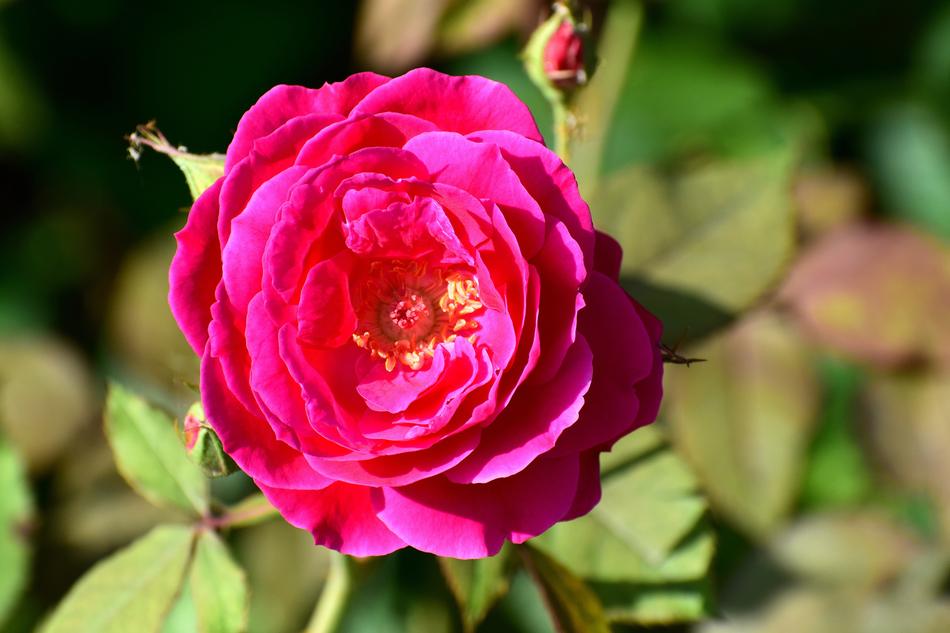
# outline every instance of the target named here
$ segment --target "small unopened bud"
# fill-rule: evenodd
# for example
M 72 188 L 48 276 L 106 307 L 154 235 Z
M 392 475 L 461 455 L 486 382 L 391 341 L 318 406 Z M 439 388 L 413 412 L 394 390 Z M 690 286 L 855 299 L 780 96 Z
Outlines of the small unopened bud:
M 572 12 L 567 3 L 562 1 L 555 3 L 551 16 L 540 25 L 532 35 L 523 53 L 523 57 L 526 69 L 530 77 L 550 101 L 566 101 L 575 89 L 587 83 L 591 67 L 585 56 L 588 26 Z
M 201 403 L 195 403 L 189 410 L 184 419 L 184 441 L 187 452 L 191 458 L 209 478 L 223 477 L 239 470 L 237 466 L 230 457 L 225 453 L 220 440 L 214 431 L 208 424 Z
M 555 32 L 546 43 L 543 53 L 543 68 L 548 79 L 559 88 L 563 90 L 569 90 L 585 84 L 587 79 L 584 57 L 584 37 L 581 29 L 570 18 L 565 18 Z

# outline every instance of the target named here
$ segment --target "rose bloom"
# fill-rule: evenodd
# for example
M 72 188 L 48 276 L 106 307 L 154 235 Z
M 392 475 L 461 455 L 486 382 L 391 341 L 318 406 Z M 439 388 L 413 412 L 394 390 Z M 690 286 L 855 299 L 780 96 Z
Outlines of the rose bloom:
M 242 117 L 226 155 L 224 175 L 194 203 L 170 270 L 170 305 L 188 341 L 200 357 L 203 406 L 225 449 L 290 523 L 313 533 L 316 543 L 357 556 L 385 554 L 406 546 L 450 557 L 475 558 L 496 554 L 506 539 L 519 544 L 561 521 L 587 514 L 600 497 L 598 456 L 619 438 L 655 418 L 661 394 L 660 324 L 617 285 L 621 252 L 615 241 L 595 231 L 572 172 L 546 146 L 527 107 L 505 86 L 478 76 L 454 77 L 421 68 L 394 79 L 366 72 L 318 89 L 279 85 L 268 92 Z

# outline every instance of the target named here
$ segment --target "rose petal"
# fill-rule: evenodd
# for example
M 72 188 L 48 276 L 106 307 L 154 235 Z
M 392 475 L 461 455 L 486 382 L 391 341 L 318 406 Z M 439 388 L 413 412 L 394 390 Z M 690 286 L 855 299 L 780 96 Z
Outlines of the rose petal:
M 581 311 L 578 330 L 590 343 L 594 359 L 594 379 L 584 407 L 577 422 L 563 433 L 553 454 L 574 453 L 609 444 L 636 428 L 654 420 L 641 411 L 637 384 L 662 373 L 662 368 L 657 366 L 659 355 L 658 340 L 651 337 L 635 305 L 623 289 L 600 272 L 593 272 L 584 291 L 586 307 Z M 643 391 L 643 395 L 652 395 L 657 386 L 651 382 L 652 387 Z
M 559 459 L 544 458 L 535 461 L 531 466 L 514 476 L 479 485 L 452 484 L 443 478 L 430 478 L 409 486 L 374 490 L 374 499 L 380 520 L 399 537 L 414 548 L 441 556 L 465 559 L 480 558 L 497 554 L 506 539 L 518 544 L 538 535 L 563 518 L 572 507 L 578 484 L 579 462 L 577 456 Z
M 618 242 L 610 236 L 600 231 L 596 231 L 596 239 L 594 255 L 594 269 L 602 273 L 612 280 L 619 280 L 623 253 L 622 248 Z
M 395 371 L 387 371 L 380 359 L 367 357 L 367 362 L 371 363 L 371 368 L 360 380 L 356 390 L 366 401 L 369 408 L 379 412 L 400 413 L 404 411 L 426 391 L 432 387 L 443 375 L 449 353 L 444 347 L 440 347 L 425 369 L 413 370 L 401 364 Z
M 405 543 L 389 530 L 376 516 L 372 503 L 370 489 L 342 483 L 335 483 L 322 490 L 291 490 L 271 487 L 255 481 L 271 503 L 292 525 L 312 533 L 316 544 L 331 548 L 345 554 L 358 557 L 384 555 L 405 547 Z
M 552 223 L 544 246 L 535 261 L 541 281 L 541 298 L 538 315 L 538 327 L 542 356 L 530 379 L 534 384 L 548 381 L 558 371 L 565 356 L 575 340 L 578 313 L 584 307 L 584 300 L 579 288 L 587 275 L 584 265 L 583 254 L 564 224 L 558 221 Z
M 520 390 L 503 411 L 484 432 L 478 448 L 464 461 L 445 474 L 448 479 L 459 484 L 481 484 L 518 473 L 542 455 L 552 449 L 563 432 L 577 421 L 579 412 L 584 405 L 584 396 L 590 387 L 593 370 L 593 360 L 590 349 L 583 337 L 579 337 L 576 343 L 571 347 L 558 375 L 550 382 L 537 388 Z
M 226 453 L 231 456 L 244 472 L 258 481 L 269 485 L 294 489 L 321 489 L 334 482 L 320 475 L 310 467 L 302 454 L 276 439 L 267 423 L 248 412 L 233 396 L 225 383 L 218 361 L 205 352 L 201 365 L 201 391 L 203 405 L 209 422 L 221 440 Z
M 220 178 L 200 196 L 193 205 L 184 228 L 175 234 L 177 249 L 169 270 L 169 306 L 187 341 L 196 354 L 200 355 L 208 339 L 208 326 L 211 320 L 211 307 L 221 273 L 221 263 L 220 248 L 214 228 L 217 222 L 218 198 L 222 185 Z
M 594 245 L 594 232 L 589 207 L 580 196 L 574 174 L 555 153 L 540 144 L 531 142 L 516 134 L 499 129 L 470 133 L 469 138 L 498 147 L 506 161 L 514 171 L 531 197 L 541 206 L 545 213 L 564 222 L 584 254 L 586 270 L 591 270 Z
M 230 169 L 250 152 L 256 140 L 266 136 L 292 119 L 309 114 L 331 114 L 345 116 L 369 92 L 390 80 L 386 77 L 371 73 L 360 73 L 351 76 L 342 82 L 325 85 L 318 89 L 289 85 L 279 85 L 266 92 L 241 118 L 233 139 L 227 150 L 226 170 Z
M 307 454 L 325 456 L 339 456 L 347 453 L 346 449 L 318 434 L 310 425 L 303 403 L 301 388 L 291 377 L 279 354 L 277 335 L 278 324 L 273 321 L 264 303 L 263 295 L 259 294 L 250 303 L 247 318 L 246 336 L 248 353 L 251 359 L 249 383 L 259 408 L 278 439 Z
M 600 501 L 602 492 L 600 467 L 598 451 L 587 451 L 580 456 L 579 477 L 576 495 L 571 507 L 561 521 L 568 521 L 588 514 Z
M 300 340 L 310 345 L 327 348 L 337 347 L 350 342 L 357 323 L 357 318 L 351 302 L 350 289 L 350 273 L 353 266 L 352 256 L 345 252 L 337 256 L 321 262 L 310 270 L 302 288 L 298 310 L 298 331 Z
M 245 209 L 232 220 L 229 238 L 222 251 L 223 281 L 233 304 L 238 311 L 245 312 L 253 295 L 260 291 L 263 271 L 263 256 L 265 247 L 279 209 L 287 199 L 292 188 L 310 169 L 302 167 L 294 167 L 282 172 L 262 185 L 252 196 Z
M 518 240 L 522 255 L 527 259 L 533 258 L 544 242 L 546 221 L 543 212 L 535 199 L 531 197 L 498 148 L 491 144 L 473 142 L 458 134 L 449 132 L 430 132 L 415 136 L 403 148 L 414 154 L 426 167 L 437 182 L 449 184 L 466 191 L 476 197 L 486 199 L 503 208 L 507 220 Z
M 527 106 L 505 85 L 479 76 L 452 77 L 427 68 L 418 68 L 392 80 L 370 93 L 353 109 L 353 113 L 369 113 L 392 112 L 409 114 L 433 122 L 441 129 L 465 134 L 479 130 L 498 129 L 510 130 L 534 141 L 544 142 Z

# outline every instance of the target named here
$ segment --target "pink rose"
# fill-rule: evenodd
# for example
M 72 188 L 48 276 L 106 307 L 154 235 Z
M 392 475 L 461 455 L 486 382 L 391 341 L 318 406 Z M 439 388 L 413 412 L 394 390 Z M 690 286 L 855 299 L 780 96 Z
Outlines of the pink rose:
M 207 417 L 228 452 L 291 524 L 312 532 L 318 544 L 359 556 L 386 554 L 407 545 L 441 555 L 471 559 L 496 553 L 506 539 L 522 543 L 560 521 L 586 514 L 600 499 L 598 456 L 623 435 L 654 420 L 661 395 L 660 323 L 627 296 L 617 283 L 621 250 L 612 239 L 595 232 L 571 171 L 545 146 L 529 111 L 505 86 L 481 77 L 452 77 L 420 68 L 394 79 L 366 72 L 318 89 L 279 85 L 267 93 L 242 117 L 226 157 L 225 173 L 193 206 L 170 271 L 172 311 L 201 360 L 201 393 Z

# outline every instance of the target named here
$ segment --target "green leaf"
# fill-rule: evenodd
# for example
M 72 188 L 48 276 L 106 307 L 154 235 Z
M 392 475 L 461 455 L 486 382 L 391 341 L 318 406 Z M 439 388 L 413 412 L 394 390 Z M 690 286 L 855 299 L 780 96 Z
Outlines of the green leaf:
M 492 557 L 473 560 L 461 560 L 446 558 L 438 559 L 443 574 L 460 608 L 464 630 L 471 633 L 485 617 L 494 605 L 509 589 L 512 566 L 510 562 L 511 549 L 507 545 L 500 553 Z
M 42 629 L 44 633 L 156 633 L 160 630 L 183 584 L 191 553 L 194 534 L 188 527 L 168 525 L 155 528 L 146 536 L 93 567 L 69 592 Z
M 182 146 L 174 147 L 155 126 L 153 122 L 138 127 L 128 138 L 130 144 L 129 153 L 134 160 L 139 159 L 143 145 L 170 157 L 180 169 L 184 175 L 193 199 L 197 199 L 204 191 L 224 174 L 224 155 L 215 153 L 209 154 L 191 154 Z
M 404 633 L 450 633 L 458 630 L 458 617 L 451 595 L 434 557 L 411 550 L 405 550 L 389 556 L 358 560 L 335 552 L 335 564 L 344 563 L 335 569 L 346 574 L 331 572 L 324 590 L 328 595 L 322 595 L 307 630 L 312 633 L 362 633 L 370 631 L 390 631 Z M 331 605 L 338 604 L 341 599 L 345 606 L 342 619 L 334 626 Z
M 529 545 L 521 545 L 519 550 L 527 568 L 540 588 L 558 633 L 610 633 L 610 627 L 600 601 L 591 589 L 569 569 L 542 551 Z
M 629 533 L 628 529 L 618 533 L 616 524 L 604 522 L 604 513 L 596 510 L 590 514 L 570 522 L 558 524 L 532 542 L 538 547 L 555 556 L 574 571 L 588 579 L 610 582 L 639 582 L 655 584 L 691 581 L 702 577 L 707 571 L 715 549 L 715 539 L 712 531 L 704 521 L 692 527 L 685 537 L 660 563 L 650 563 L 640 552 L 642 545 L 639 540 L 632 541 L 625 538 Z
M 203 516 L 208 512 L 209 486 L 201 471 L 189 458 L 175 430 L 174 421 L 162 412 L 150 406 L 142 399 L 116 384 L 111 384 L 108 392 L 105 414 L 105 430 L 120 472 L 132 487 L 148 500 L 156 505 L 176 507 Z
M 22 463 L 17 455 L 7 443 L 0 438 L 0 511 L 0 591 L 0 624 L 1 626 L 25 587 L 29 570 L 30 554 L 26 532 L 32 520 L 33 506 L 29 487 Z
M 327 576 L 329 549 L 314 546 L 312 536 L 307 532 L 295 528 L 283 521 L 270 521 L 235 531 L 233 535 L 235 554 L 247 574 L 251 592 L 251 604 L 249 616 L 249 630 L 255 633 L 281 633 L 304 630 L 307 620 L 320 594 L 320 588 Z
M 706 575 L 714 550 L 714 534 L 702 518 L 706 510 L 705 500 L 698 494 L 696 480 L 680 459 L 667 446 L 662 431 L 655 425 L 638 430 L 624 438 L 602 457 L 602 500 L 589 515 L 570 522 L 558 524 L 532 542 L 585 578 L 602 598 L 610 618 L 629 623 L 649 624 L 695 620 L 705 613 L 708 601 L 700 580 Z
M 161 630 L 161 633 L 199 633 L 197 619 L 197 614 L 191 587 L 186 583 L 183 587 L 178 598 L 173 605 L 167 617 Z
M 724 334 L 688 352 L 688 356 L 706 358 L 708 362 L 690 367 L 672 367 L 667 374 L 667 416 L 675 445 L 692 466 L 716 509 L 752 536 L 765 536 L 782 522 L 796 499 L 806 451 L 817 414 L 817 382 L 811 358 L 804 343 L 782 318 L 768 313 L 759 313 L 746 319 Z
M 602 453 L 600 459 L 600 465 L 602 476 L 607 477 L 643 458 L 649 454 L 664 448 L 667 443 L 664 433 L 660 430 L 659 425 L 654 424 L 637 429 L 635 433 L 630 433 L 615 444 L 609 452 Z
M 541 590 L 524 567 L 520 566 L 513 574 L 509 591 L 499 602 L 497 607 L 499 618 L 510 623 L 512 632 L 523 633 L 555 633 Z M 495 620 L 494 614 L 488 620 Z
M 803 479 L 802 504 L 809 509 L 852 506 L 866 499 L 873 490 L 872 472 L 863 451 L 855 428 L 857 391 L 862 381 L 862 372 L 855 367 L 841 361 L 827 359 L 822 364 L 822 382 L 826 388 L 819 429 L 812 447 Z
M 706 509 L 706 502 L 697 492 L 697 483 L 683 462 L 665 446 L 665 439 L 656 425 L 635 431 L 621 440 L 602 459 L 603 484 L 601 502 L 585 517 L 556 525 L 533 542 L 589 580 L 634 583 L 660 583 L 693 581 L 705 575 L 714 547 L 712 533 L 701 519 Z
M 641 625 L 657 625 L 700 620 L 709 613 L 709 602 L 710 584 L 707 578 L 699 581 L 686 583 L 673 583 L 657 585 L 630 583 L 612 583 L 596 582 L 591 584 L 603 604 L 608 618 L 613 622 Z
M 190 583 L 198 618 L 198 630 L 202 633 L 242 633 L 247 627 L 249 595 L 245 572 L 235 563 L 224 544 L 213 532 L 205 531 L 198 538 L 191 571 Z
M 748 156 L 771 150 L 778 144 L 806 138 L 820 121 L 806 110 L 777 100 L 769 77 L 760 65 L 697 31 L 662 32 L 650 27 L 644 34 L 627 73 L 615 78 L 613 83 L 620 96 L 609 120 L 595 123 L 595 129 L 608 126 L 609 133 L 604 136 L 604 172 L 608 174 L 632 164 L 662 164 L 678 158 L 710 153 L 715 155 Z M 636 36 L 630 28 L 621 35 L 630 40 Z M 604 55 L 604 68 L 615 60 Z
M 593 510 L 594 516 L 632 547 L 648 564 L 659 565 L 682 539 L 698 522 L 706 510 L 706 501 L 698 494 L 696 480 L 679 458 L 670 451 L 661 451 L 644 459 L 640 462 L 603 482 L 601 503 Z
M 748 307 L 778 280 L 792 253 L 794 242 L 794 223 L 790 194 L 791 161 L 787 151 L 754 160 L 731 163 L 707 163 L 683 172 L 669 179 L 646 167 L 629 168 L 610 176 L 590 202 L 596 226 L 616 238 L 625 249 L 621 275 L 698 298 L 727 313 L 736 313 Z
M 950 166 L 950 136 L 938 114 L 919 104 L 907 104 L 886 112 L 871 134 L 870 157 L 888 211 L 950 241 Z

